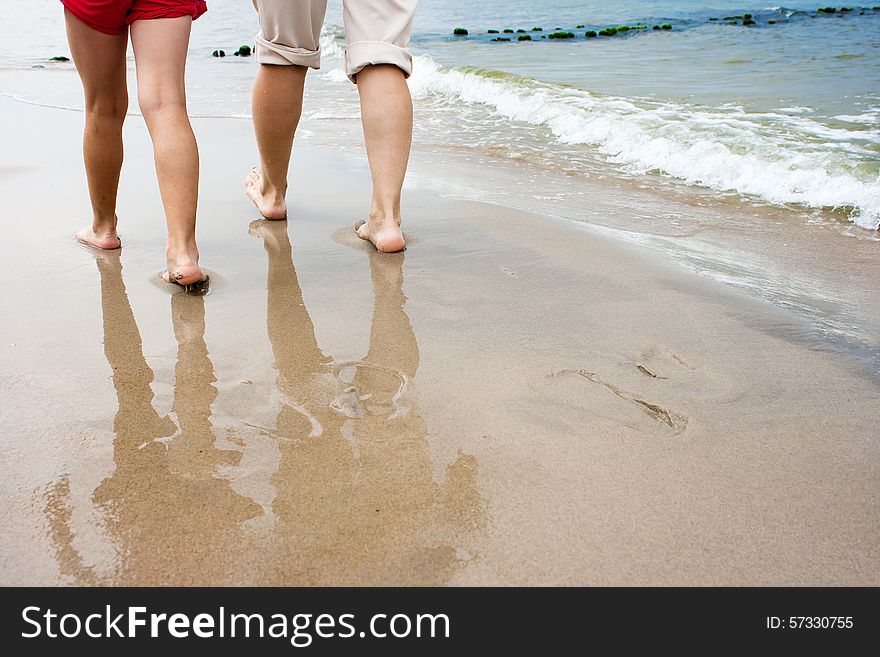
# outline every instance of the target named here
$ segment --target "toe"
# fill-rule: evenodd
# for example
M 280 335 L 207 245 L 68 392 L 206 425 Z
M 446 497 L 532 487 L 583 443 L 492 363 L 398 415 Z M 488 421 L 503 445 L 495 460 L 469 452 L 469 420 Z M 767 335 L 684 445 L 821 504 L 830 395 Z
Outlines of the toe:
M 354 228 L 355 231 L 358 236 L 359 237 L 364 240 L 370 240 L 367 231 L 367 222 L 364 220 L 360 220 L 355 223 Z

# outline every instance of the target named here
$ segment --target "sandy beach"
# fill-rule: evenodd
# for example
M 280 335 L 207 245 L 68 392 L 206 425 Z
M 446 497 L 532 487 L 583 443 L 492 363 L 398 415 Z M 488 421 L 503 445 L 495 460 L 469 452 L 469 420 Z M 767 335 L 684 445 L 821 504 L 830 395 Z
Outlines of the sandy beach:
M 663 254 L 582 226 L 505 207 L 459 200 L 449 189 L 430 190 L 430 168 L 418 165 L 404 201 L 408 251 L 383 257 L 355 238 L 350 228 L 369 197 L 369 174 L 362 157 L 308 147 L 295 149 L 289 224 L 262 222 L 243 193 L 242 181 L 257 157 L 248 120 L 196 119 L 202 162 L 199 244 L 212 281 L 207 295 L 181 293 L 160 282 L 165 229 L 146 129 L 138 116 L 128 120 L 119 209 L 123 251 L 98 255 L 74 243 L 72 231 L 87 220 L 88 205 L 80 152 L 82 113 L 28 105 L 0 96 L 3 143 L 0 182 L 4 227 L 0 315 L 0 426 L 4 430 L 0 554 L 2 585 L 880 585 L 880 451 L 875 420 L 880 391 L 875 361 L 863 351 L 825 340 L 802 315 L 689 271 Z

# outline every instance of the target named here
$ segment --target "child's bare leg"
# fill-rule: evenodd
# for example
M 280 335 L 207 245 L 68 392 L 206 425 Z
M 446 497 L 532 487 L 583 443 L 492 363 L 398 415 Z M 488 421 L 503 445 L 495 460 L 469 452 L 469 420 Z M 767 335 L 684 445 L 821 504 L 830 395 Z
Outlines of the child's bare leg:
M 255 134 L 260 155 L 261 167 L 252 171 L 245 183 L 247 193 L 265 219 L 280 220 L 288 218 L 285 198 L 288 184 L 287 177 L 294 137 L 302 111 L 304 82 L 308 70 L 306 66 L 261 64 L 254 84 L 252 105 Z
M 131 37 L 136 59 L 138 83 L 138 100 L 153 142 L 155 163 L 168 229 L 166 252 L 167 268 L 165 279 L 185 285 L 193 284 L 206 278 L 198 264 L 199 256 L 195 235 L 199 172 L 198 149 L 187 112 L 185 88 L 185 65 L 192 21 L 190 17 L 136 21 L 131 27 Z
M 368 220 L 356 229 L 361 238 L 371 241 L 379 251 L 388 252 L 400 251 L 406 246 L 401 229 L 400 197 L 408 162 L 412 138 L 413 113 L 411 96 L 403 72 L 395 65 L 371 65 L 361 70 L 357 75 L 357 84 L 360 96 L 362 120 L 366 146 L 373 182 L 372 204 Z
M 127 35 L 112 36 L 93 29 L 65 10 L 68 39 L 73 59 L 83 84 L 86 114 L 83 144 L 83 152 L 93 216 L 91 225 L 84 227 L 75 233 L 78 240 L 100 248 L 115 249 L 121 245 L 117 232 L 116 206 L 118 186 L 123 157 L 122 128 L 128 105 L 125 56 L 127 45 Z

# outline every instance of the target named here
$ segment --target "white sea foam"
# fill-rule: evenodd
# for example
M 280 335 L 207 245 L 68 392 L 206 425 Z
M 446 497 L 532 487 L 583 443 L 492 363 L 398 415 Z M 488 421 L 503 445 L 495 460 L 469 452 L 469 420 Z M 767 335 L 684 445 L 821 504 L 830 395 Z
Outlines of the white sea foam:
M 833 118 L 850 123 L 859 123 L 869 125 L 874 125 L 880 123 L 880 111 L 874 110 L 858 115 L 839 115 Z
M 548 129 L 560 145 L 589 145 L 608 160 L 632 172 L 660 172 L 690 183 L 722 191 L 732 191 L 776 204 L 799 204 L 814 208 L 843 208 L 849 210 L 853 223 L 874 230 L 880 225 L 880 177 L 872 177 L 851 167 L 851 154 L 865 155 L 880 142 L 878 131 L 850 131 L 803 116 L 812 110 L 806 107 L 785 107 L 774 113 L 752 114 L 733 104 L 720 108 L 703 108 L 667 103 L 638 103 L 630 99 L 595 95 L 583 90 L 548 85 L 521 78 L 440 66 L 431 56 L 417 56 L 410 86 L 415 98 L 428 103 L 435 100 L 485 108 L 494 119 Z M 321 46 L 328 70 L 322 76 L 330 82 L 348 82 L 340 64 L 345 50 L 342 30 L 331 26 L 322 33 Z M 872 124 L 878 117 L 870 111 L 860 116 L 835 117 L 843 121 Z
M 877 134 L 832 128 L 807 118 L 782 115 L 750 116 L 742 112 L 717 111 L 669 104 L 645 106 L 623 98 L 603 97 L 581 90 L 552 86 L 518 78 L 483 74 L 479 71 L 444 68 L 427 56 L 419 56 L 410 83 L 414 96 L 427 102 L 438 100 L 484 107 L 498 119 L 549 129 L 559 144 L 592 146 L 609 160 L 635 172 L 659 171 L 690 183 L 757 197 L 771 203 L 848 209 L 855 224 L 872 230 L 880 225 L 880 178 L 854 169 L 846 153 L 850 148 L 859 149 L 858 141 L 875 141 Z

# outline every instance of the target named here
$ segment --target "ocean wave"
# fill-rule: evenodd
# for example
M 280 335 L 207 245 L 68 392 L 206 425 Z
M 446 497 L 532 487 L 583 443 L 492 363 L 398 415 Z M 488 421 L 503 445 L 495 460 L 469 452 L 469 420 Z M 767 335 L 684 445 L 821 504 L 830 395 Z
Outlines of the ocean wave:
M 566 86 L 558 86 L 494 70 L 443 67 L 428 55 L 418 55 L 410 82 L 413 97 L 424 105 L 436 104 L 482 108 L 490 113 L 485 117 L 486 131 L 497 138 L 499 122 L 507 123 L 511 137 L 506 146 L 519 157 L 520 140 L 530 138 L 510 123 L 549 131 L 559 146 L 586 146 L 605 160 L 631 173 L 660 173 L 693 184 L 780 205 L 797 204 L 812 208 L 843 209 L 857 226 L 869 229 L 880 227 L 880 177 L 875 168 L 858 164 L 876 159 L 880 133 L 873 130 L 848 130 L 807 117 L 810 107 L 781 107 L 777 112 L 751 113 L 735 105 L 711 108 L 644 101 L 601 95 Z M 341 62 L 344 52 L 344 31 L 336 26 L 326 26 L 320 41 L 325 59 Z M 329 82 L 348 82 L 338 66 L 322 74 Z M 578 157 L 567 147 L 561 157 Z M 543 135 L 534 133 L 530 137 L 539 141 Z
M 813 208 L 847 209 L 852 221 L 863 228 L 876 229 L 880 223 L 880 178 L 875 173 L 865 173 L 854 166 L 849 152 L 864 150 L 859 141 L 875 142 L 876 134 L 831 128 L 806 118 L 779 114 L 750 116 L 742 112 L 729 112 L 671 104 L 644 106 L 625 98 L 605 97 L 569 87 L 555 86 L 494 71 L 443 67 L 428 56 L 418 56 L 410 84 L 414 97 L 425 101 L 436 99 L 486 108 L 496 119 L 549 129 L 558 144 L 591 146 L 608 160 L 636 173 L 659 172 L 690 183 L 722 191 L 732 191 L 775 204 L 799 204 Z

